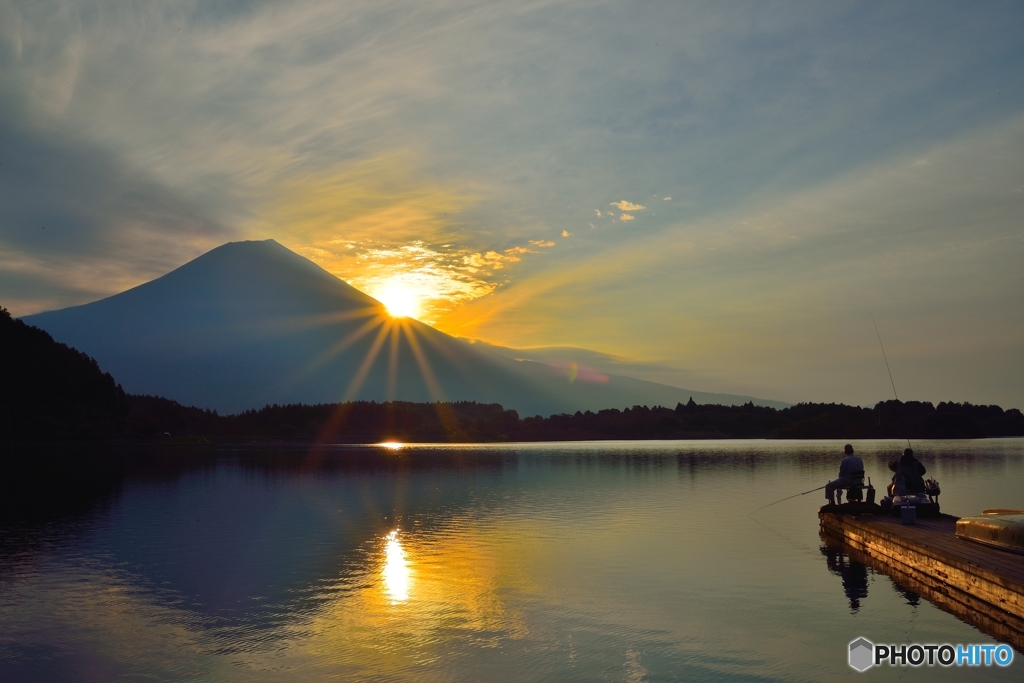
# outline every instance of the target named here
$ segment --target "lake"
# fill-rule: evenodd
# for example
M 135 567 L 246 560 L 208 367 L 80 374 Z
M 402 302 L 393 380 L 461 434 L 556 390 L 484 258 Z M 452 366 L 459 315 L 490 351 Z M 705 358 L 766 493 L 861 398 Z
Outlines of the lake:
M 846 663 L 848 643 L 861 635 L 877 643 L 990 643 L 994 640 L 821 541 L 816 512 L 825 499 L 819 491 L 748 514 L 775 500 L 822 485 L 837 474 L 843 443 L 839 441 L 674 441 L 442 446 L 277 448 L 179 447 L 52 454 L 7 450 L 6 461 L 35 463 L 7 469 L 0 525 L 0 681 L 685 681 L 844 680 L 859 676 Z M 1024 508 L 1024 439 L 915 442 L 918 456 L 942 486 L 941 509 L 953 515 L 979 514 L 986 507 Z M 1009 668 L 882 667 L 862 674 L 880 680 L 1022 680 L 1023 654 Z M 903 450 L 905 441 L 854 442 L 877 489 L 889 481 L 886 461 Z

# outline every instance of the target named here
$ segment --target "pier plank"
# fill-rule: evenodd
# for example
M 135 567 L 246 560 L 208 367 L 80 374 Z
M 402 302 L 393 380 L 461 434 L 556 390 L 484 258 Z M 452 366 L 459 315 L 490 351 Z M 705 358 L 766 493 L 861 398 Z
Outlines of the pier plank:
M 895 583 L 927 600 L 940 609 L 952 614 L 963 621 L 974 626 L 998 641 L 1012 645 L 1019 653 L 1024 654 L 1024 618 L 1017 617 L 969 594 L 952 587 L 937 577 L 926 577 L 917 572 L 906 572 L 901 565 L 883 560 L 851 546 L 829 534 L 822 533 L 822 538 L 827 544 L 842 547 L 852 560 L 871 567 L 877 572 L 890 577 Z
M 858 515 L 821 511 L 819 517 L 823 533 L 839 540 L 889 566 L 895 572 L 929 588 L 934 595 L 943 595 L 940 602 L 960 605 L 957 609 L 949 608 L 960 615 L 972 612 L 982 615 L 990 623 L 1001 623 L 1004 630 L 1016 631 L 1024 619 L 1024 557 L 955 537 L 955 525 L 957 518 L 946 515 L 920 519 L 913 525 L 904 525 L 896 518 L 872 515 Z M 1018 637 L 1011 640 L 1019 645 L 1022 641 Z

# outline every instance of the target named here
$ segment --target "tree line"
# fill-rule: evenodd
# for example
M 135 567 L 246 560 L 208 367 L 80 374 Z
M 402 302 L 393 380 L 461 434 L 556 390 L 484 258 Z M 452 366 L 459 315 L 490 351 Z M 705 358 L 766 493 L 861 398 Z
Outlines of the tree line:
M 853 439 L 888 438 L 975 438 L 1024 435 L 1024 415 L 1020 410 L 951 402 L 943 403 L 884 401 L 871 408 L 832 404 L 804 403 L 782 409 L 747 404 L 738 406 L 679 404 L 674 408 L 638 406 L 621 410 L 613 409 L 521 418 L 515 410 L 504 409 L 501 405 L 470 402 L 413 403 L 364 401 L 314 405 L 273 405 L 232 415 L 219 415 L 213 411 L 188 408 L 167 399 L 148 396 L 128 396 L 130 410 L 125 433 L 138 437 L 202 436 L 214 439 L 280 439 L 343 443 L 374 443 L 391 440 L 409 442 L 474 442 L 750 438 L 830 438 Z
M 332 443 L 374 443 L 389 440 L 412 442 L 476 442 L 733 438 L 858 439 L 881 438 L 974 438 L 1024 435 L 1024 417 L 1020 410 L 974 404 L 884 401 L 870 408 L 833 404 L 804 403 L 781 409 L 748 404 L 737 406 L 678 404 L 674 407 L 646 406 L 523 418 L 497 404 L 466 402 L 411 403 L 362 401 L 312 405 L 271 405 L 230 415 L 183 405 L 162 397 L 129 395 L 89 356 L 52 339 L 48 333 L 13 319 L 5 309 L 0 312 L 0 440 L 74 440 L 107 439 L 160 440 L 290 440 Z

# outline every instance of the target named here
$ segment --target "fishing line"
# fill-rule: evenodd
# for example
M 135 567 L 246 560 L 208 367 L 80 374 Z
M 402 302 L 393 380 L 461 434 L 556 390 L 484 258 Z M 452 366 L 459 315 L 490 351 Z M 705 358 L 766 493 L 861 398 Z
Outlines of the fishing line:
M 900 402 L 895 386 L 891 371 L 880 335 L 876 322 L 872 314 L 871 317 L 880 345 L 887 370 L 894 393 L 894 395 L 898 403 Z M 907 437 L 908 447 L 913 448 L 908 435 Z M 902 410 L 900 415 L 901 421 L 902 424 L 903 422 Z M 904 431 L 905 429 L 905 423 L 904 425 Z
M 752 513 L 747 513 L 751 520 L 779 538 L 787 541 L 795 548 L 799 549 L 809 554 L 813 555 L 817 554 L 817 549 L 800 540 L 781 532 L 752 516 Z
M 789 496 L 785 498 L 781 499 L 757 509 L 747 514 L 752 515 L 757 512 L 766 508 L 774 505 L 781 502 L 800 496 L 806 495 L 822 489 L 826 488 L 827 484 L 811 490 Z
M 871 317 L 880 345 L 887 370 L 897 403 L 899 403 L 898 395 L 881 338 L 877 325 L 872 314 Z M 827 484 L 811 490 L 789 496 L 785 498 L 775 501 L 753 511 L 747 514 L 750 516 L 766 508 L 793 498 L 805 495 L 826 488 Z M 907 437 L 908 447 L 912 447 L 909 437 Z M 901 423 L 903 422 L 901 412 Z

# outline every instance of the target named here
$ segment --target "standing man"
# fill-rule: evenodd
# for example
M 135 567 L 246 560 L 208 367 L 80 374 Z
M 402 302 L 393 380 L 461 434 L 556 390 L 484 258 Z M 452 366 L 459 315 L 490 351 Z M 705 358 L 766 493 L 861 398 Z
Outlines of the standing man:
M 852 486 L 863 486 L 864 474 L 864 465 L 860 458 L 854 455 L 854 450 L 851 444 L 846 444 L 844 448 L 846 456 L 841 462 L 838 479 L 829 482 L 825 487 L 826 497 L 830 505 L 835 503 L 834 493 L 839 489 L 839 501 L 841 504 L 842 489 Z

